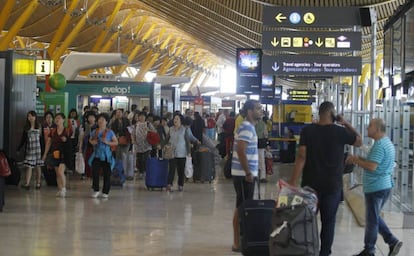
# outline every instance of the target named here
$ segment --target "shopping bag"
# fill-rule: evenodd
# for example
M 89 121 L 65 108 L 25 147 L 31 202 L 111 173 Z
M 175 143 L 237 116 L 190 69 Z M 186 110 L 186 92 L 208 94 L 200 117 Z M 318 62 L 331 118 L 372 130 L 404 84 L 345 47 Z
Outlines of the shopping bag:
M 84 174 L 85 172 L 85 163 L 84 158 L 82 153 L 78 152 L 75 155 L 75 170 L 80 174 Z
M 186 177 L 188 178 L 192 178 L 193 176 L 193 170 L 192 157 L 190 156 L 186 156 L 185 170 L 184 171 Z

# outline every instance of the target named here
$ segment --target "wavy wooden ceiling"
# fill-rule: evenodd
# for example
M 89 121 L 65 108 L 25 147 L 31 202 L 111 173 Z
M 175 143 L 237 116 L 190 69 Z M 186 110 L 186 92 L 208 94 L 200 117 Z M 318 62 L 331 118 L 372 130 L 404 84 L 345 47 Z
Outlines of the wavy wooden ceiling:
M 8 48 L 37 48 L 48 47 L 62 25 L 66 15 L 70 15 L 69 23 L 62 30 L 63 34 L 54 52 L 48 52 L 50 58 L 56 52 L 79 22 L 86 16 L 86 21 L 69 45 L 67 50 L 106 52 L 122 52 L 131 57 L 131 52 L 138 49 L 136 56 L 130 58 L 130 65 L 145 68 L 154 72 L 170 75 L 193 75 L 198 71 L 214 73 L 216 68 L 223 65 L 235 65 L 235 49 L 239 47 L 261 48 L 262 8 L 268 6 L 332 7 L 343 6 L 374 7 L 378 17 L 377 40 L 378 51 L 382 51 L 383 26 L 387 20 L 406 0 L 241 0 L 86 0 L 16 0 L 6 20 L 3 31 L 10 30 L 33 2 L 38 2 L 37 7 L 17 33 L 16 37 L 9 43 Z M 363 36 L 361 55 L 368 60 L 370 53 L 370 28 L 365 26 L 362 30 Z M 11 0 L 0 0 L 0 10 L 5 11 L 5 6 Z M 105 32 L 102 44 L 96 46 L 97 38 Z M 85 14 L 95 3 L 97 7 L 93 13 Z M 28 51 L 29 53 L 42 55 L 42 52 Z M 156 56 L 153 63 L 148 63 L 152 56 Z M 0 43 L 7 34 L 3 32 Z M 68 11 L 70 7 L 74 7 L 73 11 Z M 122 70 L 114 68 L 115 72 Z M 118 3 L 120 7 L 116 12 Z M 69 52 L 63 51 L 63 55 Z

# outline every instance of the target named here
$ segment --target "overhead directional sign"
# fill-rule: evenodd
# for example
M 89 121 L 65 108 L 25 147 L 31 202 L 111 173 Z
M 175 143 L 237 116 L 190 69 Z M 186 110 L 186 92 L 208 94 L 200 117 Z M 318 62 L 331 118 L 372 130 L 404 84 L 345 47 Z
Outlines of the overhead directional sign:
M 314 102 L 315 100 L 316 90 L 314 90 L 288 89 L 287 92 L 288 96 L 288 100 L 303 101 L 310 101 Z
M 326 32 L 304 31 L 262 31 L 262 50 L 273 50 L 306 51 L 306 50 L 330 52 L 355 51 L 361 50 L 361 32 Z
M 293 27 L 326 27 L 339 26 L 344 27 L 348 26 L 361 25 L 361 21 L 359 8 L 355 7 L 290 7 L 263 7 L 263 26 Z
M 362 67 L 361 57 L 343 57 L 319 55 L 285 55 L 271 56 L 263 55 L 262 64 L 262 72 L 266 74 L 283 75 L 295 75 L 318 76 L 330 76 L 353 75 L 361 75 L 361 65 Z

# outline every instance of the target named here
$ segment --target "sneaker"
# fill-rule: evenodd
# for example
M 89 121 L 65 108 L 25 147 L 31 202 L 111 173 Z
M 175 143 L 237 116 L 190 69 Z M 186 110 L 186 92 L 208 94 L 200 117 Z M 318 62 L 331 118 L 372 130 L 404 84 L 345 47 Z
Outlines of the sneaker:
M 183 190 L 183 186 L 179 186 L 178 189 L 181 193 Z
M 64 198 L 65 196 L 66 198 L 66 188 L 63 188 L 60 192 L 60 197 Z
M 397 241 L 395 244 L 389 247 L 390 249 L 388 256 L 394 256 L 398 254 L 400 250 L 401 246 L 402 248 L 403 242 L 401 241 Z
M 62 198 L 66 197 L 66 189 L 61 189 L 63 190 L 59 190 L 56 194 L 56 197 L 62 197 Z
M 91 196 L 93 198 L 98 198 L 98 197 L 100 194 L 100 192 L 98 191 L 94 192 L 93 192 Z
M 102 196 L 102 198 L 106 199 L 110 196 L 107 194 L 103 193 Z
M 167 192 L 173 192 L 172 186 L 170 185 L 168 185 L 166 189 Z
M 373 253 L 368 252 L 365 248 L 363 251 L 362 251 L 358 254 L 352 255 L 355 256 L 375 256 L 375 254 Z

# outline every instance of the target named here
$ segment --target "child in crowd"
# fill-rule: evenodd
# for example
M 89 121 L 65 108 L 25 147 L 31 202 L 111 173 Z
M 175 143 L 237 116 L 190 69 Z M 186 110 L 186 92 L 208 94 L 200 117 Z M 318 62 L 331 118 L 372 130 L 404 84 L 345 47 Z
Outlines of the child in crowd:
M 267 145 L 265 149 L 265 162 L 266 174 L 268 175 L 272 175 L 273 173 L 272 167 L 273 165 L 273 156 L 271 150 L 271 146 L 269 145 Z

